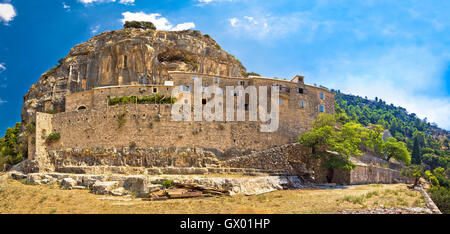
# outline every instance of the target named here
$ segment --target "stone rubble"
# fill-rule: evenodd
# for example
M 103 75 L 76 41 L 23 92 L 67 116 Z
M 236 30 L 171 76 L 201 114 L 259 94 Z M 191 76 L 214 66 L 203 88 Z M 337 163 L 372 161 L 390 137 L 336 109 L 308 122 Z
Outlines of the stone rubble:
M 159 197 L 165 196 L 171 198 L 192 197 L 218 195 L 234 195 L 238 194 L 253 195 L 261 194 L 284 189 L 296 189 L 305 187 L 297 176 L 267 176 L 245 177 L 206 177 L 190 175 L 164 175 L 160 176 L 140 175 L 91 175 L 87 174 L 43 173 L 31 173 L 27 175 L 17 172 L 10 172 L 10 176 L 15 179 L 25 179 L 25 183 L 34 184 L 41 184 L 58 183 L 62 189 L 88 189 L 95 194 L 121 196 L 129 194 L 133 194 L 138 197 L 148 197 L 152 195 Z M 171 179 L 176 188 L 168 189 L 164 189 L 163 182 Z M 176 194 L 173 189 L 180 189 Z
M 434 213 L 429 209 L 427 208 L 413 207 L 391 207 L 387 208 L 376 208 L 372 209 L 356 210 L 344 210 L 338 212 L 341 214 L 430 214 Z

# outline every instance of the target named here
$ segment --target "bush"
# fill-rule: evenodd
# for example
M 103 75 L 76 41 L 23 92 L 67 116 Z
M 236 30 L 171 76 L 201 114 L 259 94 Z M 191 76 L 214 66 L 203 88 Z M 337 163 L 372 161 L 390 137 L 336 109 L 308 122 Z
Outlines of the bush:
M 34 122 L 29 122 L 31 123 L 26 124 L 26 130 L 28 134 L 34 134 L 36 129 L 36 126 Z
M 427 192 L 429 193 L 431 198 L 441 211 L 442 213 L 446 214 L 450 214 L 450 188 L 446 188 L 441 186 L 432 186 Z
M 166 188 L 170 188 L 174 186 L 173 184 L 173 180 L 167 180 L 163 182 L 162 183 L 163 187 Z
M 151 97 L 146 96 L 137 98 L 138 97 L 132 96 L 127 96 L 109 99 L 108 103 L 110 106 L 117 105 L 123 105 L 131 103 L 146 104 L 172 104 L 176 102 L 176 98 L 160 95 L 156 95 L 154 96 L 149 96 Z
M 46 140 L 48 143 L 56 141 L 60 139 L 61 137 L 60 133 L 52 133 L 48 136 L 47 136 Z
M 249 76 L 262 76 L 260 74 L 253 72 L 250 72 L 246 73 L 247 78 Z
M 0 138 L 0 170 L 4 170 L 3 169 L 4 164 L 8 164 L 13 165 L 19 163 L 23 158 L 24 153 L 26 153 L 26 148 L 24 144 L 19 142 L 19 136 L 21 128 L 21 123 L 17 123 L 13 128 L 8 128 L 5 133 L 4 137 Z
M 123 127 L 126 122 L 126 116 L 127 112 L 126 111 L 122 113 L 118 116 L 118 129 L 121 130 L 122 130 Z
M 135 28 L 147 30 L 156 30 L 156 28 L 152 22 L 140 21 L 126 21 L 124 25 L 124 28 Z

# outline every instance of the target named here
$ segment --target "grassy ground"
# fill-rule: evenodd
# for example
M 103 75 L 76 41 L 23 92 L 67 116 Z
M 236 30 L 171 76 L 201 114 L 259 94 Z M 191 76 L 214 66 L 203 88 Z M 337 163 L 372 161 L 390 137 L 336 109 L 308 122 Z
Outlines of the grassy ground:
M 106 197 L 116 199 L 126 199 L 124 200 L 104 200 L 105 196 L 91 194 L 86 190 L 63 190 L 51 185 L 26 185 L 19 181 L 9 180 L 5 186 L 0 187 L 0 213 L 38 213 L 49 214 L 72 213 L 76 214 L 93 213 L 155 213 L 159 214 L 166 213 L 226 213 L 230 214 L 259 213 L 335 213 L 339 210 L 371 208 L 382 206 L 387 207 L 397 206 L 416 207 L 425 207 L 424 200 L 419 192 L 408 190 L 404 184 L 384 185 L 369 185 L 349 186 L 345 189 L 290 190 L 281 191 L 255 196 L 216 197 L 192 199 L 157 201 L 144 201 L 135 198 L 117 197 Z

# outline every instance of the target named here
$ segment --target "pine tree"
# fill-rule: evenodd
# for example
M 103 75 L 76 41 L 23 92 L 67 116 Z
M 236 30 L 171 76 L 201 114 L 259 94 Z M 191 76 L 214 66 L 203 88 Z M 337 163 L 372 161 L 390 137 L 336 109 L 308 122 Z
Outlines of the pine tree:
M 421 155 L 419 142 L 417 136 L 415 139 L 414 137 L 414 142 L 413 147 L 412 156 L 411 160 L 412 164 L 420 164 L 421 162 Z

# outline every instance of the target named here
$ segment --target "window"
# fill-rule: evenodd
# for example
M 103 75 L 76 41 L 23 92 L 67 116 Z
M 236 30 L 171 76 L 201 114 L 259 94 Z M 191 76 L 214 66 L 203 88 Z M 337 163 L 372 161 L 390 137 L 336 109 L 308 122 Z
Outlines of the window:
M 320 99 L 324 99 L 324 93 L 322 92 L 320 92 L 319 97 L 320 95 Z
M 319 105 L 319 112 L 325 112 L 325 107 L 323 105 Z
M 306 105 L 305 101 L 301 101 L 300 106 L 302 107 L 300 108 L 305 108 L 306 106 Z
M 238 85 L 244 86 L 245 84 L 246 86 L 246 82 L 242 81 L 238 81 Z
M 215 77 L 214 80 L 215 83 L 219 83 L 220 79 L 219 81 L 219 78 Z
M 127 68 L 127 55 L 124 55 L 124 61 L 123 59 L 124 67 L 125 68 Z
M 188 100 L 186 98 L 184 101 L 185 104 L 188 104 Z
M 279 102 L 279 104 L 282 105 L 283 103 L 283 101 L 280 97 Z
M 303 94 L 304 92 L 303 88 L 299 88 L 297 89 L 298 93 Z
M 249 104 L 245 104 L 245 106 L 244 106 L 246 111 L 250 110 L 249 109 Z
M 153 93 L 157 93 L 157 88 L 153 88 Z
M 202 103 L 204 106 L 207 102 L 207 100 L 206 99 L 202 99 Z
M 199 77 L 196 76 L 192 76 L 192 79 L 195 80 Z

